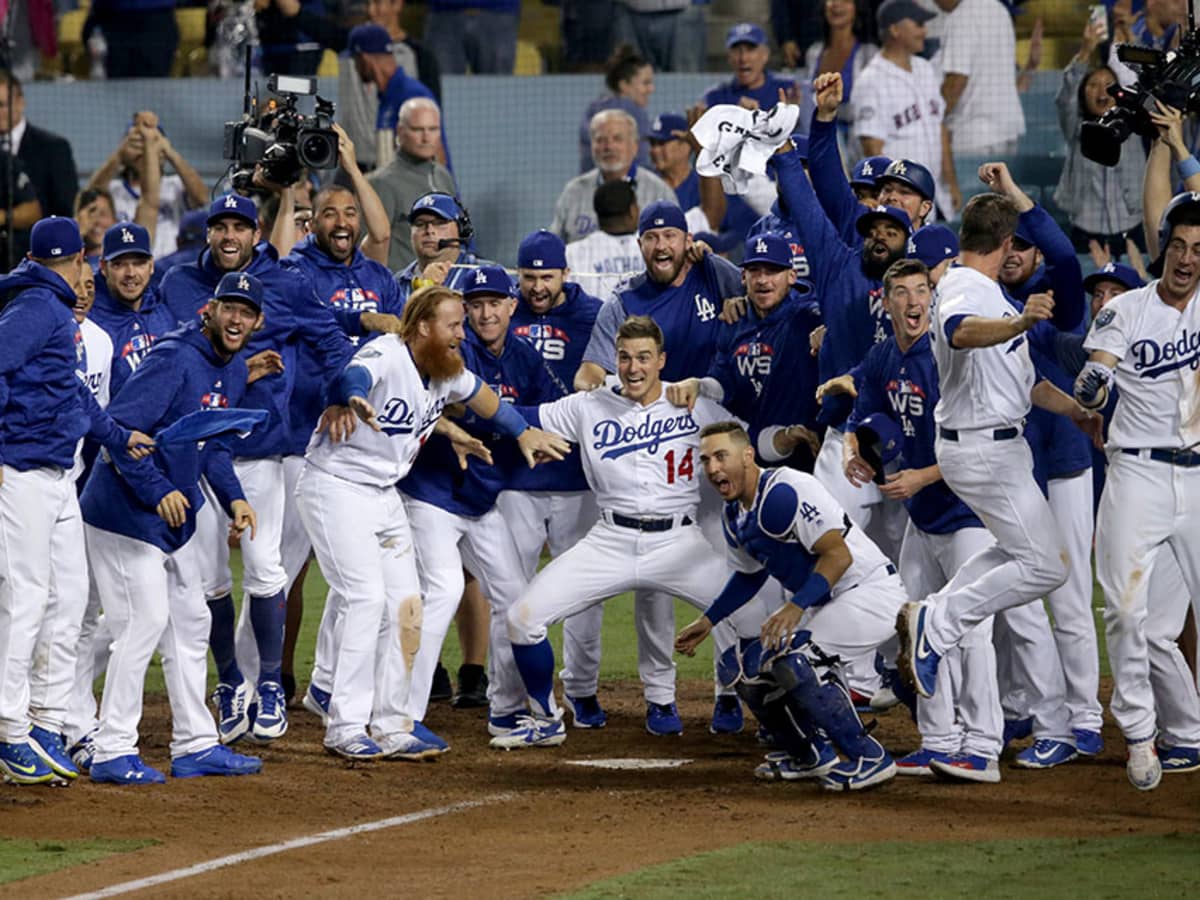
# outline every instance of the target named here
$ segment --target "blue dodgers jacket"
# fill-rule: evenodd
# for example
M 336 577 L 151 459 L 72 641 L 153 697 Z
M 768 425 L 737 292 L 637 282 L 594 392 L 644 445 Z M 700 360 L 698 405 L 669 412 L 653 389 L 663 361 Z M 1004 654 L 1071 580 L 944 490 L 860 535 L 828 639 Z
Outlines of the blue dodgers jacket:
M 204 475 L 227 514 L 232 501 L 245 498 L 233 468 L 228 438 L 211 438 L 201 445 L 197 442 L 163 444 L 147 457 L 137 461 L 122 459 L 117 463 L 100 456 L 79 499 L 84 521 L 97 528 L 153 544 L 168 553 L 184 546 L 194 533 L 197 513 L 205 501 L 198 482 Z M 186 415 L 201 410 L 222 410 L 239 407 L 245 395 L 247 368 L 241 354 L 226 362 L 220 358 L 198 324 L 191 323 L 161 338 L 127 382 L 126 388 L 110 404 L 109 411 L 116 421 L 154 436 Z M 172 529 L 154 510 L 162 498 L 178 489 L 190 503 L 185 522 L 179 529 Z
M 110 294 L 104 277 L 97 277 L 95 302 L 88 317 L 109 335 L 113 345 L 113 356 L 110 380 L 110 397 L 116 397 L 130 376 L 148 352 L 155 341 L 177 327 L 176 318 L 152 287 L 147 289 L 137 311 Z

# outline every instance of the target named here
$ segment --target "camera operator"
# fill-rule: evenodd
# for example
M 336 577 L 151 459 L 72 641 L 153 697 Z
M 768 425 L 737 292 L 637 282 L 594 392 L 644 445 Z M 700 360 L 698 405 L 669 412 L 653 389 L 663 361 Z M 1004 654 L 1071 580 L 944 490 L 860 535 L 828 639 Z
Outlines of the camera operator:
M 468 246 L 473 233 L 469 216 L 456 197 L 448 193 L 434 192 L 425 194 L 413 203 L 408 216 L 416 259 L 395 276 L 404 300 L 424 282 L 440 283 L 454 290 L 462 291 L 473 269 L 491 262 L 476 257 Z

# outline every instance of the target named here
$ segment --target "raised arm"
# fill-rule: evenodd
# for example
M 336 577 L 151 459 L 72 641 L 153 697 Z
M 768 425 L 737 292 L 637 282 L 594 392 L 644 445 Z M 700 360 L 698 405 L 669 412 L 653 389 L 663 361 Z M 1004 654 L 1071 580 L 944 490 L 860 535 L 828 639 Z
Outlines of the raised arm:
M 378 194 L 358 166 L 353 143 L 340 125 L 334 123 L 333 128 L 338 136 L 339 160 L 350 179 L 352 187 L 358 199 L 366 232 L 362 244 L 362 250 L 365 256 L 383 265 L 387 265 L 391 234 L 390 218 Z
M 855 226 L 858 217 L 865 208 L 858 201 L 845 176 L 837 140 L 837 120 L 838 108 L 843 99 L 844 88 L 840 73 L 827 73 L 819 76 L 813 82 L 816 104 L 809 136 L 809 169 L 814 190 L 822 208 L 846 244 L 857 245 L 858 238 Z

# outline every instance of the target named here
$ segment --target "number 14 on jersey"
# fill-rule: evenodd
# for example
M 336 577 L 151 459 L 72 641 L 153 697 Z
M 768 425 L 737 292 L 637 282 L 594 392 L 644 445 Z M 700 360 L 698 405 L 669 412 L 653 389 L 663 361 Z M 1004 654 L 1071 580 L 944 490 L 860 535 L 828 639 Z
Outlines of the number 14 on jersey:
M 666 478 L 667 484 L 674 484 L 677 479 L 681 481 L 693 481 L 694 472 L 693 448 L 688 448 L 682 456 L 677 459 L 676 451 L 672 449 L 665 454 L 664 458 L 666 465 Z

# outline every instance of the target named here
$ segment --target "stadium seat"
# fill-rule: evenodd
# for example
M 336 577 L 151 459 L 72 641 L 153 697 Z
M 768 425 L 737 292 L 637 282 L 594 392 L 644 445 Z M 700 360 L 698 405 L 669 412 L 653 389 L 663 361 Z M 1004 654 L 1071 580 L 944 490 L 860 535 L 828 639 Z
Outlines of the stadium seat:
M 180 39 L 180 46 L 194 47 L 204 45 L 205 41 L 207 9 L 203 7 L 178 7 L 175 13 Z
M 337 54 L 333 50 L 327 49 L 323 52 L 317 72 L 317 77 L 337 77 L 339 73 L 338 60 Z
M 86 7 L 62 13 L 58 19 L 59 69 L 63 74 L 86 78 L 90 67 L 87 50 L 83 43 L 82 32 L 88 13 Z
M 538 47 L 529 41 L 518 39 L 514 68 L 514 75 L 527 76 L 534 76 L 543 74 L 545 68 L 543 59 Z

